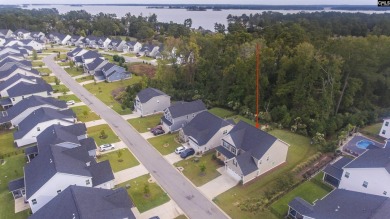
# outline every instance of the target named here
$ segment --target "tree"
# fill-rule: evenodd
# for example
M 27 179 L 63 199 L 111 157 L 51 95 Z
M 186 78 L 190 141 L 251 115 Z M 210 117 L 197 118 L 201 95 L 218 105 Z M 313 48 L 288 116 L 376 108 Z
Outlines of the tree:
M 190 18 L 186 19 L 185 18 L 184 25 L 185 27 L 190 28 L 191 28 L 192 24 L 192 19 Z
M 60 84 L 60 80 L 56 77 L 55 77 L 54 81 L 56 85 L 59 85 Z
M 206 167 L 206 166 L 203 162 L 202 165 L 201 163 L 199 167 L 200 169 L 201 175 L 205 175 Z
M 106 133 L 105 134 L 105 130 L 101 130 L 99 138 L 100 137 L 102 139 L 104 139 L 108 137 Z
M 71 68 L 72 69 L 74 67 L 74 63 L 71 59 L 69 62 L 70 69 Z
M 33 51 L 32 56 L 33 60 L 37 60 L 37 53 L 35 49 L 33 49 Z
M 145 197 L 149 197 L 150 195 L 150 188 L 148 183 L 145 183 L 144 186 L 144 195 Z

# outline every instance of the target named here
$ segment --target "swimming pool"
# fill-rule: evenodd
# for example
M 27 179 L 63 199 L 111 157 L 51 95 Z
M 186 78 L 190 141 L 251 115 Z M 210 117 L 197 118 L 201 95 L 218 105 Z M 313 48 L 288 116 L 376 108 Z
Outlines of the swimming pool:
M 375 143 L 371 141 L 367 140 L 361 140 L 357 142 L 356 145 L 357 147 L 363 149 L 367 149 L 367 147 L 371 145 L 375 145 Z

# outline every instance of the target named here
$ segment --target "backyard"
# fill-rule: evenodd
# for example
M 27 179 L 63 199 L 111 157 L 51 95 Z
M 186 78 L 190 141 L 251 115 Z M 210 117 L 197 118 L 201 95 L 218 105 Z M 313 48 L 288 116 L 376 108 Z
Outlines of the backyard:
M 113 98 L 112 93 L 114 90 L 127 87 L 128 86 L 140 82 L 141 78 L 142 77 L 134 76 L 131 79 L 120 81 L 108 83 L 104 82 L 96 84 L 92 83 L 84 86 L 87 90 L 93 94 L 108 106 L 112 108 L 113 110 L 122 115 L 129 114 L 131 113 L 131 109 L 127 108 L 123 110 L 120 103 Z
M 379 133 L 383 124 L 384 123 L 377 123 L 370 125 L 363 128 L 361 129 L 365 132 L 366 132 L 371 135 L 375 136 L 379 135 Z
M 79 121 L 83 122 L 87 122 L 97 120 L 101 119 L 100 118 L 96 113 L 92 112 L 88 106 L 76 106 L 78 107 L 73 107 L 71 108 L 75 113 Z
M 104 125 L 100 125 L 87 128 L 87 130 L 88 136 L 94 138 L 95 141 L 98 146 L 104 144 L 119 142 L 120 141 L 119 139 L 112 130 L 107 124 L 102 124 Z M 106 136 L 104 136 L 102 138 L 102 130 Z
M 150 116 L 137 118 L 133 119 L 129 119 L 128 121 L 139 133 L 143 133 L 149 131 L 149 129 L 154 127 L 160 124 L 162 114 L 155 114 L 157 115 L 152 115 Z
M 153 145 L 162 155 L 166 155 L 174 152 L 176 148 L 180 146 L 180 144 L 174 139 L 179 135 L 176 133 L 174 134 L 167 134 L 156 137 L 155 137 L 148 139 L 149 143 Z
M 98 162 L 104 161 L 105 160 L 109 160 L 113 172 L 116 172 L 129 168 L 139 165 L 139 163 L 133 155 L 128 149 L 120 149 L 112 152 L 99 155 L 97 157 Z
M 291 172 L 294 167 L 303 162 L 312 155 L 316 153 L 316 148 L 310 145 L 310 139 L 306 137 L 284 130 L 271 130 L 269 133 L 282 140 L 290 144 L 286 163 L 274 170 L 243 186 L 237 186 L 218 196 L 214 199 L 215 203 L 223 209 L 227 214 L 233 218 L 276 218 L 276 216 L 267 209 L 262 210 L 261 208 L 250 211 L 241 210 L 240 204 L 250 203 L 259 198 L 263 196 L 265 192 L 273 188 L 274 184 L 282 177 Z
M 159 185 L 154 182 L 149 182 L 150 176 L 151 175 L 147 174 L 136 178 L 129 181 L 123 182 L 115 187 L 122 187 L 126 189 L 129 195 L 133 201 L 140 213 L 144 212 L 158 206 L 162 205 L 170 200 L 169 196 L 161 189 Z M 144 185 L 147 185 L 149 191 L 147 193 Z
M 208 111 L 213 114 L 219 117 L 224 118 L 230 117 L 234 115 L 235 113 L 232 111 L 225 109 L 217 107 L 215 107 L 208 110 Z

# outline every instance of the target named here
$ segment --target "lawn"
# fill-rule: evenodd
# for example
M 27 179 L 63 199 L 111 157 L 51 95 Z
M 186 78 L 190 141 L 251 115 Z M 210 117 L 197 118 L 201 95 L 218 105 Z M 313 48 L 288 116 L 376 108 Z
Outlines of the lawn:
M 13 130 L 1 131 L 0 134 L 0 143 L 1 141 L 0 148 L 0 156 L 4 155 L 5 154 L 17 152 L 20 152 L 22 149 L 15 147 L 14 144 L 13 139 L 14 141 L 13 135 L 14 131 L 17 131 L 14 128 Z
M 133 119 L 129 119 L 128 121 L 139 133 L 143 133 L 149 131 L 148 129 L 156 126 L 160 123 L 162 115 L 163 114 L 155 114 L 157 115 L 152 115 L 150 116 L 137 118 Z
M 217 107 L 214 107 L 214 108 L 207 110 L 211 113 L 222 118 L 225 118 L 233 116 L 235 113 L 232 111 L 225 109 Z
M 215 203 L 221 207 L 230 217 L 235 218 L 276 218 L 276 216 L 267 209 L 254 211 L 255 212 L 243 211 L 241 210 L 239 204 L 251 198 L 258 198 L 262 196 L 264 192 L 271 188 L 278 178 L 290 172 L 294 167 L 303 162 L 309 157 L 317 152 L 315 148 L 310 145 L 310 139 L 306 137 L 284 130 L 271 130 L 269 133 L 282 140 L 290 144 L 286 163 L 285 164 L 254 181 L 244 186 L 237 186 L 218 196 L 214 199 Z
M 49 74 L 53 72 L 48 68 L 39 68 L 38 71 L 42 73 Z
M 67 95 L 59 96 L 58 99 L 61 100 L 65 101 L 74 100 L 76 102 L 81 102 L 81 101 L 77 96 L 72 94 L 73 95 Z
M 65 62 L 60 61 L 56 63 L 60 66 L 69 66 L 69 64 L 70 66 L 69 61 L 65 61 Z
M 75 67 L 71 68 L 66 68 L 64 69 L 67 73 L 73 77 L 75 76 L 82 75 L 84 73 L 82 68 L 80 67 Z
M 365 131 L 373 135 L 379 135 L 379 133 L 381 129 L 383 123 L 377 123 L 370 125 L 363 128 L 363 131 Z
M 150 61 L 154 60 L 155 59 L 150 57 L 144 56 L 140 57 L 139 58 L 143 60 Z
M 133 73 L 138 76 L 142 76 L 144 75 L 148 77 L 148 78 L 152 78 L 155 76 L 156 72 L 156 67 L 152 65 L 141 63 L 131 63 L 127 65 L 129 66 L 128 67 L 129 71 Z
M 181 145 L 179 143 L 175 141 L 175 137 L 179 136 L 177 135 L 179 134 L 166 134 L 156 137 L 155 137 L 148 139 L 149 143 L 153 145 L 162 155 L 166 155 L 174 152 L 175 149 Z
M 68 92 L 69 90 L 65 85 L 61 84 L 57 85 L 52 85 L 53 91 L 55 93 L 57 93 L 62 92 L 60 93 Z
M 97 158 L 98 162 L 104 161 L 105 160 L 109 160 L 113 172 L 116 172 L 129 168 L 139 165 L 139 163 L 133 155 L 128 149 L 120 149 L 115 151 L 108 153 L 100 155 Z
M 158 206 L 162 205 L 170 200 L 169 196 L 161 189 L 159 185 L 153 182 L 152 183 L 148 182 L 148 178 L 149 180 L 151 175 L 147 174 L 117 185 L 116 187 L 122 187 L 126 189 L 126 185 L 131 186 L 126 190 L 140 213 L 144 212 Z M 149 189 L 149 194 L 146 196 L 144 192 L 145 190 L 145 185 L 148 185 Z
M 55 79 L 58 77 L 54 76 L 43 76 L 42 79 L 46 81 L 48 83 L 55 83 Z
M 123 54 L 123 56 L 131 57 L 135 57 L 135 54 L 133 53 L 125 53 L 127 54 Z
M 186 219 L 188 218 L 184 215 L 180 215 L 175 218 L 173 219 Z
M 98 83 L 96 86 L 94 83 L 88 84 L 84 86 L 87 90 L 93 94 L 108 106 L 110 107 L 118 113 L 122 115 L 129 114 L 131 113 L 131 110 L 128 108 L 124 110 L 122 109 L 121 104 L 114 99 L 112 95 L 112 92 L 117 89 L 125 88 L 130 85 L 140 82 L 141 78 L 142 77 L 134 76 L 133 77 L 127 80 L 120 81 L 108 83 L 104 82 L 102 83 Z
M 114 62 L 113 57 L 112 55 L 106 54 L 102 54 L 103 57 L 107 60 L 112 63 Z
M 96 113 L 92 112 L 88 106 L 79 106 L 75 107 L 71 107 L 71 108 L 75 113 L 79 121 L 84 122 L 84 123 L 87 122 L 97 120 L 101 119 L 100 118 Z
M 119 142 L 120 140 L 112 130 L 107 124 L 102 124 L 104 125 L 100 125 L 87 128 L 87 130 L 88 136 L 94 138 L 95 141 L 97 145 L 101 145 L 103 144 Z M 103 130 L 107 136 L 106 138 L 100 138 L 102 129 Z
M 32 64 L 33 67 L 41 67 L 46 65 L 41 61 L 33 61 Z
M 56 53 L 60 52 L 61 53 L 65 53 L 71 51 L 70 49 L 66 49 L 54 48 L 49 48 L 51 49 L 47 49 L 42 52 L 49 53 Z
M 80 78 L 77 78 L 76 81 L 80 83 L 81 82 L 87 81 L 94 80 L 94 76 L 90 75 L 86 76 Z
M 5 159 L 5 163 L 0 166 L 0 207 L 0 219 L 7 219 L 11 218 L 22 219 L 26 219 L 28 216 L 28 211 L 24 211 L 17 214 L 14 213 L 14 203 L 12 195 L 8 190 L 8 182 L 23 176 L 23 167 L 26 163 L 24 154 L 19 155 L 10 157 Z
M 56 56 L 55 59 L 56 61 L 63 60 L 67 58 L 67 54 L 63 54 L 65 53 L 61 54 L 60 53 L 60 57 Z
M 319 175 L 318 173 L 316 177 L 310 180 L 303 183 L 285 195 L 280 199 L 271 205 L 270 207 L 275 211 L 281 216 L 285 216 L 287 214 L 288 208 L 288 203 L 294 199 L 296 197 L 300 197 L 305 200 L 312 204 L 315 200 L 321 199 L 323 197 L 331 191 L 333 189 L 329 186 L 316 179 L 317 177 L 321 179 L 323 175 L 322 171 Z
M 242 120 L 243 121 L 254 126 L 255 126 L 255 121 L 253 121 L 243 116 L 239 115 L 236 115 L 229 117 L 229 119 L 233 119 L 236 124 L 240 121 Z
M 211 151 L 199 158 L 194 157 L 188 160 L 183 160 L 178 162 L 174 164 L 176 167 L 182 167 L 184 168 L 183 173 L 188 179 L 198 187 L 203 185 L 208 182 L 216 178 L 221 175 L 216 169 L 217 169 L 223 166 L 223 163 L 217 161 L 217 160 L 213 159 L 213 155 L 215 155 L 215 150 Z M 200 169 L 203 164 L 206 168 L 204 172 L 202 174 Z M 198 161 L 194 160 L 198 158 Z

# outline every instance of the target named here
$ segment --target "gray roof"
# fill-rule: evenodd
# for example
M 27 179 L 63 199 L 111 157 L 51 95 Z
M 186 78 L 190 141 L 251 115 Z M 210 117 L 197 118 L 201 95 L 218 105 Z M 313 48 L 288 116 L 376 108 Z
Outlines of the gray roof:
M 258 170 L 258 168 L 254 160 L 253 159 L 252 154 L 249 152 L 243 152 L 245 153 L 240 153 L 237 157 L 236 155 L 236 160 L 241 170 L 244 175 L 245 176 Z
M 104 62 L 108 62 L 106 60 L 99 58 L 95 58 L 93 61 L 87 64 L 86 63 L 86 68 L 89 70 L 96 70 L 99 66 L 100 65 Z
M 53 144 L 53 145 L 62 143 L 66 142 L 73 143 L 79 145 L 81 144 L 80 140 L 78 140 L 78 136 L 86 135 L 86 127 L 84 123 L 78 123 L 68 126 L 64 126 L 56 124 L 50 126 L 40 133 L 37 137 L 37 144 L 39 148 L 49 146 L 47 145 Z
M 201 146 L 207 143 L 221 128 L 229 125 L 229 123 L 222 119 L 212 114 L 207 111 L 205 111 L 198 114 L 182 129 L 185 135 L 190 136 L 196 140 L 199 146 Z
M 33 84 L 25 82 L 19 82 L 12 87 L 7 90 L 9 97 L 16 97 L 20 96 L 33 94 L 43 92 L 52 92 L 53 90 L 51 86 L 45 82 L 41 83 Z
M 11 31 L 8 29 L 0 29 L 0 33 L 4 35 L 5 35 L 9 32 L 7 31 Z
M 73 57 L 79 53 L 79 52 L 83 50 L 82 48 L 78 47 L 77 47 L 71 51 L 67 53 L 67 55 Z
M 7 53 L 0 55 L 0 60 L 3 60 L 8 58 L 16 60 L 18 60 L 13 58 L 13 57 L 24 58 L 24 56 L 20 54 L 12 54 Z
M 226 157 L 228 159 L 230 159 L 234 157 L 235 155 L 229 151 L 224 147 L 222 146 L 218 146 L 217 148 L 216 146 L 216 151 L 220 152 L 220 153 Z
M 45 97 L 37 96 L 33 95 L 20 101 L 12 107 L 6 110 L 7 113 L 4 116 L 0 114 L 0 124 L 7 122 L 8 122 L 16 117 L 29 108 L 37 106 L 49 105 L 55 107 L 59 109 L 66 109 L 67 107 L 66 103 L 63 101 L 61 101 L 51 97 Z
M 94 139 L 90 137 L 88 138 L 87 138 L 79 140 L 80 144 L 85 147 L 87 147 L 85 148 L 89 151 L 94 150 L 96 150 L 97 146 L 96 148 L 96 143 Z
M 342 168 L 350 162 L 352 161 L 352 159 L 348 157 L 342 157 L 342 158 L 333 163 L 328 165 L 324 168 L 323 172 L 328 174 L 339 180 L 341 180 L 342 175 L 343 171 L 343 169 Z
M 16 60 L 12 58 L 6 57 L 8 58 L 3 59 L 0 63 L 0 67 L 1 67 L 8 63 L 12 63 L 18 66 L 24 67 L 25 66 L 31 68 L 32 66 L 32 65 L 31 61 L 25 60 Z
M 336 189 L 322 199 L 317 201 L 314 206 L 311 205 L 303 200 L 295 199 L 289 203 L 289 206 L 305 216 L 318 219 L 326 219 L 330 218 L 335 219 L 340 219 L 351 218 L 358 219 L 381 218 L 387 218 L 390 214 L 390 199 L 386 197 L 374 195 L 351 191 L 340 189 Z M 379 217 L 382 215 L 386 215 L 386 217 Z
M 19 73 L 0 83 L 0 91 L 5 90 L 7 88 L 9 88 L 9 86 L 22 79 L 28 80 L 34 84 L 39 83 L 46 83 L 43 80 L 43 79 L 37 77 L 31 76 L 26 76 L 22 74 Z
M 84 219 L 121 219 L 126 218 L 131 219 L 135 219 L 135 217 L 131 210 L 133 204 L 125 189 L 121 188 L 114 190 L 95 188 L 76 186 L 71 185 L 32 215 L 28 219 L 39 219 L 46 218 L 67 219 L 71 218 Z
M 25 69 L 18 67 L 20 66 L 14 65 L 12 67 L 6 70 L 2 71 L 0 71 L 0 79 L 7 77 L 13 73 L 15 72 L 18 73 L 21 71 L 27 71 L 38 76 L 39 74 L 39 72 L 35 69 L 33 69 L 29 70 Z
M 24 178 L 22 178 L 24 177 L 13 180 L 8 183 L 8 187 L 9 191 L 14 191 L 25 187 L 24 182 Z
M 82 55 L 81 55 L 83 59 L 89 59 L 102 57 L 100 54 L 94 51 L 89 51 L 87 52 Z
M 106 78 L 107 77 L 108 77 L 112 75 L 117 73 L 121 74 L 126 72 L 124 68 L 120 66 L 109 63 L 108 63 L 102 67 L 103 72 Z
M 92 186 L 95 187 L 102 184 L 115 179 L 113 172 L 111 168 L 110 163 L 108 160 L 107 160 L 91 165 L 88 167 L 87 168 L 91 174 L 92 176 Z
M 169 112 L 170 111 L 172 118 L 177 118 L 183 116 L 188 115 L 202 111 L 207 110 L 204 104 L 201 100 L 197 100 L 195 101 L 189 102 L 185 102 L 181 101 L 177 102 L 169 107 L 168 108 Z
M 147 88 L 142 90 L 137 94 L 137 95 L 141 103 L 145 103 L 150 100 L 150 99 L 154 97 L 163 95 L 164 96 L 168 96 L 168 95 L 161 91 L 157 89 L 153 88 Z
M 24 150 L 25 152 L 25 154 L 26 156 L 32 154 L 38 154 L 38 147 L 36 146 L 30 146 L 32 147 L 28 147 Z
M 17 131 L 13 134 L 15 140 L 22 138 L 33 128 L 38 124 L 44 122 L 56 119 L 67 121 L 65 119 L 77 118 L 75 114 L 71 109 L 59 111 L 55 109 L 49 108 L 44 107 L 36 110 L 28 116 L 18 124 L 18 131 Z M 45 130 L 40 130 L 43 131 Z
M 357 158 L 344 167 L 346 168 L 385 168 L 390 174 L 390 141 L 385 148 L 368 150 Z

